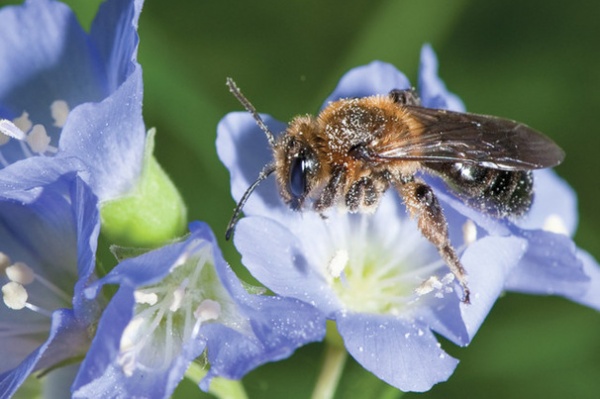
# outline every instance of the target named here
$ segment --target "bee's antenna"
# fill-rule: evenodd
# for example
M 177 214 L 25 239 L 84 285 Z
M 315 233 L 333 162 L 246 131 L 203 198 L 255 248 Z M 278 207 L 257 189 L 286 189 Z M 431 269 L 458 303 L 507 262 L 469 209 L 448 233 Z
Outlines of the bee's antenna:
M 230 92 L 234 95 L 243 106 L 254 118 L 261 129 L 266 135 L 269 143 L 272 148 L 275 143 L 275 139 L 273 134 L 266 125 L 258 113 L 255 108 L 250 102 L 242 93 L 233 80 L 233 79 L 228 77 L 226 80 L 226 83 L 229 88 Z
M 225 236 L 226 240 L 230 239 L 243 207 L 251 194 L 263 180 L 265 180 L 269 175 L 275 171 L 275 164 L 267 164 L 261 171 L 256 180 L 252 184 L 245 192 L 235 208 L 232 216 L 228 225 Z

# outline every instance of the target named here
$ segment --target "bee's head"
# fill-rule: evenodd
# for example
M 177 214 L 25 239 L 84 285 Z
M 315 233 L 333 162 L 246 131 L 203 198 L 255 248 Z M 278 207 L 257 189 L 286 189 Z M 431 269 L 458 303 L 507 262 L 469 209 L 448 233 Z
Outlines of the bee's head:
M 311 118 L 301 117 L 293 120 L 286 131 L 275 144 L 274 148 L 277 179 L 279 184 L 280 192 L 286 203 L 294 210 L 299 210 L 310 193 L 315 188 L 320 169 L 320 164 L 314 144 L 310 142 L 315 128 L 315 123 Z

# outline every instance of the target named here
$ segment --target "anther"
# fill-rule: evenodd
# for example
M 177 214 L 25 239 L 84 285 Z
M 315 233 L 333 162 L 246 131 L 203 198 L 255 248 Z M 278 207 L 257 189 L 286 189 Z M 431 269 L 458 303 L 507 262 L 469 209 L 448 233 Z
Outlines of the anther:
M 16 282 L 12 281 L 2 286 L 3 300 L 7 307 L 14 310 L 20 310 L 24 308 L 27 303 L 28 295 L 26 289 L 20 284 Z

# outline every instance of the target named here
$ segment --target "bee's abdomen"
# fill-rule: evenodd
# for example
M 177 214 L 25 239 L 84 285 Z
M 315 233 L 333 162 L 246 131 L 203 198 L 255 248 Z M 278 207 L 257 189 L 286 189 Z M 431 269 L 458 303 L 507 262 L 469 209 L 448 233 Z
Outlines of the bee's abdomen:
M 533 178 L 530 171 L 510 171 L 494 169 L 473 165 L 455 163 L 457 164 L 431 164 L 427 166 L 444 178 L 449 185 L 469 206 L 498 218 L 523 215 L 530 209 L 533 198 Z

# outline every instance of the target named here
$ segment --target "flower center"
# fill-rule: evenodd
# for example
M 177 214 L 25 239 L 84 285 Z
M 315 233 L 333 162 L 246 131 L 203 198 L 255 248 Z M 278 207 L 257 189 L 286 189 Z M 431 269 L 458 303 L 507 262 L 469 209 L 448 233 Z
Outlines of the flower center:
M 0 119 L 0 164 L 4 167 L 18 160 L 31 157 L 35 155 L 44 155 L 53 154 L 58 151 L 57 147 L 51 145 L 51 139 L 45 126 L 41 124 L 33 124 L 29 117 L 29 113 L 24 111 L 21 115 L 11 121 L 6 119 Z M 53 127 L 62 128 L 66 122 L 69 111 L 68 104 L 62 100 L 55 100 L 50 106 L 50 111 L 53 121 Z
M 420 233 L 413 224 L 398 220 L 402 227 L 379 231 L 371 226 L 349 226 L 346 230 L 346 237 L 337 241 L 332 252 L 325 262 L 326 277 L 338 297 L 347 309 L 358 312 L 399 315 L 405 313 L 407 308 L 428 295 L 439 297 L 453 291 L 453 275 L 444 271 L 445 264 L 433 246 Z M 474 233 L 470 230 L 468 234 L 472 239 Z M 364 223 L 367 218 L 362 218 Z
M 134 297 L 136 302 L 134 316 L 124 330 L 120 343 L 120 353 L 118 362 L 126 375 L 130 376 L 138 369 L 150 369 L 159 370 L 169 367 L 172 362 L 180 353 L 185 342 L 198 336 L 201 325 L 218 320 L 235 328 L 245 326 L 247 322 L 236 316 L 232 309 L 234 305 L 232 300 L 221 284 L 215 269 L 210 246 L 206 244 L 191 257 L 184 257 L 181 262 L 173 267 L 171 273 L 160 283 L 135 290 Z

